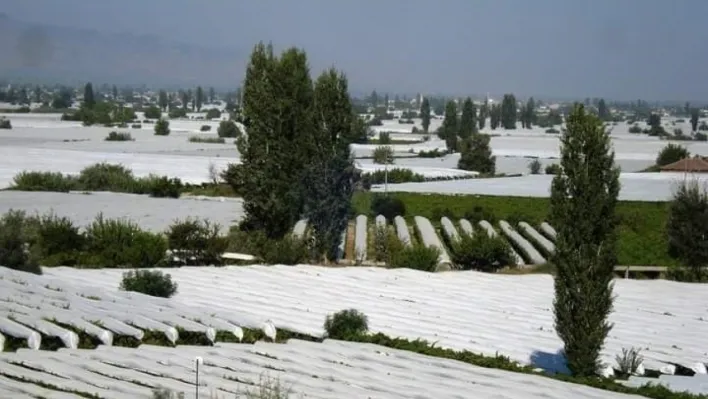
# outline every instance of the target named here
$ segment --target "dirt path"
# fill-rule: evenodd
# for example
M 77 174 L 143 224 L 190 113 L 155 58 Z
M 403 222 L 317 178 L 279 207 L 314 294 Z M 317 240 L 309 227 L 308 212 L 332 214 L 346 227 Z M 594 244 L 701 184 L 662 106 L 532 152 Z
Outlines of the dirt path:
M 356 230 L 355 222 L 349 222 L 347 227 L 345 247 L 345 259 L 351 261 L 355 261 L 355 228 Z

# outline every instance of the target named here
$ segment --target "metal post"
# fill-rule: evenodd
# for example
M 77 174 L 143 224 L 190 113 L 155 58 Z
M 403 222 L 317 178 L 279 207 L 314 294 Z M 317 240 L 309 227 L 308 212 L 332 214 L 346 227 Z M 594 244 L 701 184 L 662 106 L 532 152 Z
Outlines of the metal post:
M 196 393 L 195 399 L 198 399 L 199 397 L 199 359 L 195 360 L 196 366 L 196 380 L 195 395 Z

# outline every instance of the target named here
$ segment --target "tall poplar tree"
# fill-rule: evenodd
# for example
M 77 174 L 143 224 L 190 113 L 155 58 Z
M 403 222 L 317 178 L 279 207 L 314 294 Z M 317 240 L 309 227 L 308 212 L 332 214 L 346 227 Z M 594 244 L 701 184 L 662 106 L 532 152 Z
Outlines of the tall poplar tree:
M 459 126 L 459 135 L 460 139 L 464 140 L 468 138 L 477 132 L 476 115 L 476 109 L 474 104 L 471 98 L 467 97 L 464 101 Z
M 580 376 L 596 375 L 600 366 L 600 352 L 612 325 L 607 321 L 613 306 L 613 271 L 616 264 L 616 246 L 617 238 L 615 209 L 620 188 L 619 179 L 619 170 L 615 165 L 610 136 L 599 119 L 586 111 L 583 105 L 576 104 L 567 119 L 566 128 L 561 137 L 561 172 L 554 177 L 551 188 L 550 209 L 550 221 L 557 230 L 556 250 L 551 259 L 557 270 L 554 280 L 555 293 L 554 304 L 555 330 L 564 343 L 564 349 L 567 365 L 572 374 Z
M 195 105 L 194 103 L 197 112 L 200 112 L 204 99 L 204 94 L 203 90 L 201 86 L 198 86 L 196 90 L 195 99 Z
M 501 105 L 501 126 L 505 129 L 516 129 L 517 113 L 517 102 L 513 94 L 504 94 Z
M 421 106 L 420 110 L 421 120 L 423 131 L 427 134 L 429 130 L 431 115 L 431 110 L 429 101 L 427 97 L 424 97 Z
M 91 109 L 93 108 L 96 102 L 95 100 L 94 93 L 92 85 L 93 84 L 89 82 L 85 84 L 84 91 L 84 104 L 86 108 Z
M 441 127 L 440 127 L 438 136 L 445 141 L 448 152 L 454 152 L 457 148 L 457 143 L 459 127 L 456 103 L 452 100 L 449 100 L 446 105 L 444 119 Z
M 490 116 L 489 102 L 488 98 L 485 97 L 485 101 L 484 102 L 480 108 L 479 115 L 478 119 L 479 129 L 480 130 L 484 129 L 486 122 L 486 118 Z

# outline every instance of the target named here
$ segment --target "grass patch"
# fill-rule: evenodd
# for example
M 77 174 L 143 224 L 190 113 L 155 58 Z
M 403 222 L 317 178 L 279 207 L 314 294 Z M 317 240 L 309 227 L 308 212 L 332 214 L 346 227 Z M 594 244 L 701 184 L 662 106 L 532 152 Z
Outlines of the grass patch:
M 82 330 L 76 328 L 70 325 L 58 322 L 55 320 L 48 320 L 52 323 L 66 330 L 76 333 L 79 338 L 79 342 L 77 346 L 80 349 L 94 349 L 103 343 L 98 338 L 91 335 Z
M 190 137 L 189 137 L 188 141 L 192 143 L 202 143 L 221 144 L 225 144 L 226 142 L 224 138 L 222 137 L 197 136 L 192 136 Z
M 415 215 L 427 217 L 432 220 L 437 220 L 442 212 L 456 218 L 469 217 L 478 214 L 498 220 L 513 220 L 520 218 L 537 228 L 540 223 L 546 220 L 549 210 L 549 198 L 460 195 L 424 194 L 414 193 L 390 193 L 389 196 L 403 201 L 406 209 L 406 218 L 410 224 Z M 665 227 L 668 217 L 668 202 L 661 202 L 620 201 L 617 207 L 617 215 L 619 219 L 618 265 L 674 266 L 678 263 L 669 256 L 667 250 L 668 246 L 665 234 Z M 376 217 L 370 212 L 373 193 L 367 192 L 356 192 L 353 198 L 352 205 L 356 214 L 364 214 Z M 475 223 L 476 219 L 469 222 Z

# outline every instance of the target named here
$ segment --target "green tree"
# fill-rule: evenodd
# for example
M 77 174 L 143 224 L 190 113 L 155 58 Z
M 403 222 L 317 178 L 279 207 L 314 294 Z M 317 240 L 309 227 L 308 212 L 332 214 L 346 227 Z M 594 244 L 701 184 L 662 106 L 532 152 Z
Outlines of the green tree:
M 485 134 L 475 134 L 461 142 L 461 155 L 458 164 L 458 168 L 464 170 L 475 171 L 480 173 L 493 175 L 495 172 L 495 167 L 496 157 L 492 155 L 490 143 L 490 136 Z
M 90 82 L 85 84 L 84 91 L 84 104 L 87 109 L 92 109 L 96 102 L 94 97 L 94 93 L 93 88 L 91 83 Z
M 154 129 L 155 135 L 166 136 L 170 134 L 169 123 L 170 122 L 164 119 L 159 119 L 155 124 Z
M 501 107 L 501 124 L 504 129 L 516 129 L 517 111 L 517 102 L 513 94 L 505 94 L 503 97 Z
M 67 88 L 61 88 L 58 93 L 54 97 L 52 101 L 52 108 L 57 109 L 65 109 L 71 107 L 72 103 L 72 92 Z
M 165 90 L 160 90 L 158 96 L 158 103 L 159 107 L 163 112 L 166 111 L 169 104 L 168 98 L 167 94 Z
M 499 104 L 492 104 L 489 111 L 490 115 L 490 126 L 492 130 L 494 130 L 498 127 L 499 127 L 501 120 L 501 105 Z
M 112 97 L 114 101 L 118 99 L 118 90 L 115 84 L 114 86 L 113 84 L 112 89 Z
M 312 257 L 319 260 L 325 255 L 330 260 L 336 260 L 342 232 L 347 228 L 350 205 L 354 187 L 355 168 L 349 146 L 357 136 L 355 120 L 359 118 L 353 111 L 348 90 L 348 81 L 344 74 L 333 69 L 321 73 L 314 86 L 314 106 L 317 126 L 314 130 L 315 156 L 310 159 L 303 180 L 305 196 L 304 212 L 312 228 L 314 241 Z
M 600 366 L 600 352 L 612 326 L 607 319 L 613 308 L 613 275 L 616 262 L 617 221 L 615 211 L 619 189 L 619 170 L 615 165 L 610 135 L 596 116 L 587 113 L 582 105 L 576 104 L 568 116 L 566 129 L 561 138 L 561 172 L 553 178 L 550 203 L 550 221 L 557 230 L 556 250 L 551 259 L 556 269 L 554 280 L 555 294 L 554 302 L 555 330 L 564 343 L 564 352 L 567 365 L 572 374 L 580 376 L 595 376 Z
M 34 102 L 39 103 L 43 102 L 42 101 L 42 91 L 40 87 L 40 86 L 36 85 L 34 91 Z
M 699 119 L 699 109 L 693 107 L 690 111 L 690 122 L 692 127 L 692 131 L 696 133 L 698 125 Z
M 389 105 L 389 97 L 388 93 L 386 93 L 384 99 L 384 108 L 388 113 Z
M 204 99 L 204 94 L 203 90 L 201 86 L 198 86 L 196 90 L 195 101 L 195 105 L 197 112 L 200 112 Z
M 375 109 L 378 107 L 379 103 L 379 99 L 378 94 L 376 91 L 377 90 L 373 90 L 370 97 L 370 100 L 369 100 L 373 108 Z
M 208 96 L 208 100 L 210 104 L 214 104 L 216 99 L 216 96 L 214 87 L 210 87 L 209 89 Z
M 598 103 L 598 116 L 601 121 L 607 121 L 610 119 L 610 115 L 604 99 L 600 99 Z
M 182 105 L 182 109 L 187 110 L 188 102 L 189 104 L 190 98 L 189 94 L 187 91 L 181 90 L 179 94 L 180 94 L 180 98 Z
M 424 133 L 428 134 L 430 124 L 431 114 L 431 110 L 429 101 L 427 97 L 424 97 L 420 108 L 421 122 L 423 129 Z
M 485 97 L 485 101 L 484 102 L 480 108 L 478 120 L 479 126 L 479 130 L 485 129 L 484 128 L 486 123 L 486 119 L 489 115 L 490 112 L 489 107 L 489 102 L 488 98 Z
M 523 128 L 531 129 L 533 124 L 536 123 L 536 117 L 535 108 L 536 106 L 533 97 L 531 97 L 523 108 L 521 112 L 521 119 Z
M 677 144 L 669 143 L 658 154 L 655 162 L 657 166 L 663 166 L 668 165 L 689 157 L 691 155 L 687 148 L 681 145 Z
M 438 131 L 438 135 L 440 139 L 445 140 L 447 151 L 451 153 L 457 149 L 457 143 L 459 127 L 457 109 L 456 103 L 452 100 L 449 100 L 446 105 L 444 119 L 442 125 Z
M 247 67 L 243 90 L 243 101 L 242 114 L 247 133 L 237 144 L 242 160 L 241 168 L 243 177 L 243 196 L 245 217 L 240 227 L 245 230 L 260 230 L 270 239 L 282 238 L 302 215 L 304 196 L 300 185 L 292 182 L 302 182 L 303 171 L 315 154 L 313 132 L 315 125 L 313 115 L 313 89 L 305 52 L 293 48 L 286 51 L 279 58 L 274 55 L 272 46 L 259 43 L 254 49 Z
M 459 137 L 463 140 L 468 138 L 473 134 L 477 133 L 476 110 L 475 106 L 471 98 L 467 97 L 463 103 L 462 112 L 460 120 L 459 133 Z
M 708 194 L 705 187 L 701 186 L 697 180 L 680 183 L 674 195 L 670 207 L 666 231 L 668 238 L 668 251 L 671 256 L 680 260 L 683 266 L 687 267 L 689 274 L 687 280 L 696 282 L 705 281 L 707 272 L 704 268 L 708 265 L 708 221 Z

